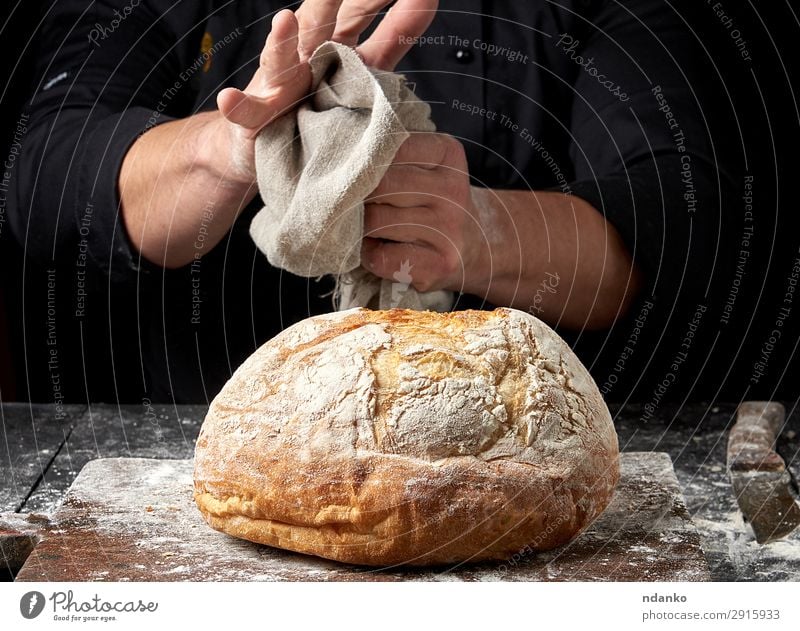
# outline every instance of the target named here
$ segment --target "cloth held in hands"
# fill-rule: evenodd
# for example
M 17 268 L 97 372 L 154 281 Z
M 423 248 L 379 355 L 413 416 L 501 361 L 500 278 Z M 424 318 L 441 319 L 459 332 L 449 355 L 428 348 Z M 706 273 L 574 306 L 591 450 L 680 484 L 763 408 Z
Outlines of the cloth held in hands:
M 272 264 L 299 276 L 314 277 L 329 274 L 337 275 L 337 308 L 342 310 L 357 306 L 446 310 L 452 305 L 452 293 L 444 291 L 420 293 L 412 288 L 413 268 L 407 265 L 397 271 L 394 280 L 382 280 L 361 267 L 360 250 L 364 227 L 364 199 L 376 188 L 409 132 L 430 132 L 435 130 L 428 105 L 414 95 L 401 75 L 370 70 L 351 48 L 329 41 L 318 47 L 309 60 L 313 77 L 311 95 L 298 108 L 268 125 L 255 140 L 255 160 L 258 185 L 265 207 L 257 213 L 250 226 L 251 238 Z

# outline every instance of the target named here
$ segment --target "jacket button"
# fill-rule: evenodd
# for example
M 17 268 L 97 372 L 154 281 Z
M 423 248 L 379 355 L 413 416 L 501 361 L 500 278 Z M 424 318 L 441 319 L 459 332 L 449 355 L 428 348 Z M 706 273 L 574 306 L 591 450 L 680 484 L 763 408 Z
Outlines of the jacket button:
M 466 64 L 471 62 L 473 58 L 473 53 L 468 49 L 460 48 L 455 51 L 455 59 L 460 63 Z

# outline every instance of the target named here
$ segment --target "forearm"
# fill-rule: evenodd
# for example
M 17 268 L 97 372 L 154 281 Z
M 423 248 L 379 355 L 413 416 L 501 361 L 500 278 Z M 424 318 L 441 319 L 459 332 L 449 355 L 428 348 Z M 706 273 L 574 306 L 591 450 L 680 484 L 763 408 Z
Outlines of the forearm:
M 238 212 L 252 200 L 257 190 L 254 163 L 254 138 L 271 121 L 295 106 L 307 93 L 311 83 L 310 66 L 305 62 L 320 43 L 331 38 L 355 45 L 364 29 L 372 23 L 374 15 L 389 2 L 385 0 L 353 3 L 323 0 L 306 0 L 295 13 L 285 8 L 273 17 L 270 32 L 259 59 L 259 65 L 245 91 L 232 88 L 223 89 L 217 96 L 218 112 L 200 114 L 151 129 L 136 141 L 124 159 L 119 182 L 123 221 L 131 242 L 146 259 L 165 267 L 178 267 L 186 264 L 218 243 L 233 224 Z M 437 4 L 436 0 L 403 0 L 395 3 L 370 37 L 356 48 L 366 64 L 390 71 L 412 45 L 406 41 L 423 32 L 432 20 Z M 204 239 L 202 249 L 195 246 L 201 233 Z
M 257 188 L 253 174 L 241 167 L 233 153 L 234 143 L 229 136 L 237 131 L 217 112 L 206 112 L 183 119 L 165 123 L 146 132 L 132 146 L 124 158 L 119 179 L 122 219 L 133 246 L 150 262 L 169 268 L 179 267 L 206 253 L 223 238 L 232 225 L 237 215 L 255 196 Z
M 534 192 L 519 190 L 484 191 L 473 188 L 478 215 L 489 215 L 479 223 L 496 227 L 485 239 L 486 245 L 475 268 L 484 272 L 475 274 L 467 290 L 485 297 L 493 303 L 525 310 L 550 323 L 573 329 L 599 329 L 609 327 L 618 316 L 625 313 L 641 285 L 640 275 L 618 233 L 593 206 L 581 198 L 557 192 Z

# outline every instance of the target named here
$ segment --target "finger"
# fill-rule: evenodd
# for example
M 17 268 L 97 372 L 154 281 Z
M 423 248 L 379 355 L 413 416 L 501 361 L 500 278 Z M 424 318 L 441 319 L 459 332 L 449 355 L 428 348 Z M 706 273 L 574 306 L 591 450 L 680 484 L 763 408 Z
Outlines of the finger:
M 241 124 L 239 121 L 243 114 L 240 109 L 246 106 L 242 105 L 246 95 L 241 91 L 235 88 L 225 88 L 217 94 L 216 100 L 218 108 L 225 118 L 234 123 Z
M 427 274 L 426 270 L 436 269 L 437 254 L 433 249 L 423 244 L 406 242 L 400 243 L 384 241 L 379 239 L 365 238 L 362 242 L 362 265 L 372 273 L 383 278 L 389 278 L 402 267 L 408 267 L 401 264 L 407 261 L 417 270 L 417 280 L 422 280 L 422 276 Z
M 380 278 L 393 279 L 398 272 L 404 271 L 404 283 L 410 277 L 410 284 L 419 291 L 429 291 L 444 287 L 447 282 L 447 272 L 441 256 L 437 251 L 424 245 L 415 243 L 395 243 L 366 238 L 362 243 L 361 259 L 363 267 Z
M 249 130 L 258 131 L 283 110 L 298 100 L 307 90 L 307 80 L 303 79 L 297 49 L 298 25 L 293 12 L 286 10 L 280 12 L 274 16 L 271 30 L 261 54 L 259 68 L 244 92 L 231 87 L 220 92 L 217 98 L 217 103 L 221 112 L 228 120 Z
M 366 64 L 384 70 L 393 70 L 397 64 L 413 45 L 415 38 L 425 32 L 433 19 L 438 5 L 438 0 L 398 0 L 378 25 L 373 33 L 357 50 Z
M 422 168 L 433 169 L 449 162 L 450 153 L 456 148 L 452 145 L 458 142 L 449 135 L 435 132 L 417 132 L 412 134 L 403 142 L 394 156 L 393 163 L 412 164 Z
M 421 208 L 399 209 L 395 207 L 381 204 L 366 204 L 364 218 L 364 236 L 376 239 L 382 239 L 401 242 L 415 242 L 431 244 L 435 239 L 435 231 L 428 225 L 432 215 L 428 209 Z
M 397 195 L 392 200 L 380 199 L 384 203 L 405 207 L 419 205 L 423 206 L 430 204 L 430 199 L 426 200 L 414 192 L 421 191 L 435 191 L 442 188 L 443 178 L 459 177 L 460 172 L 467 173 L 466 164 L 449 156 L 453 151 L 449 145 L 454 142 L 451 137 L 440 133 L 413 133 L 399 148 L 379 185 L 370 195 L 368 200 L 387 195 Z M 454 168 L 443 169 L 439 167 L 449 162 L 455 162 Z
M 253 135 L 288 109 L 290 105 L 296 101 L 283 94 L 278 98 L 266 97 L 259 97 L 251 95 L 234 88 L 227 88 L 218 94 L 217 99 L 218 108 L 226 119 L 244 128 Z
M 436 203 L 441 190 L 450 190 L 449 179 L 457 177 L 455 173 L 449 173 L 444 169 L 435 170 L 402 164 L 393 165 L 388 168 L 375 190 L 370 193 L 366 200 L 368 202 L 376 202 L 402 208 L 410 208 L 416 206 L 430 206 Z
M 390 3 L 390 0 L 345 0 L 337 13 L 336 26 L 333 37 L 337 41 L 350 46 L 357 44 L 359 36 L 373 21 L 379 12 Z
M 298 51 L 298 40 L 299 24 L 293 12 L 289 10 L 284 10 L 273 16 L 272 27 L 260 56 L 259 77 L 261 85 L 251 86 L 263 96 L 267 96 L 268 92 L 275 88 L 290 82 L 298 73 L 300 66 L 300 61 Z
M 296 12 L 297 19 L 299 24 L 299 52 L 302 60 L 307 60 L 319 45 L 332 37 L 335 29 L 337 16 L 342 0 L 305 0 Z
M 253 129 L 260 126 L 265 118 L 269 119 L 269 106 L 264 99 L 249 95 L 235 88 L 226 88 L 217 95 L 217 104 L 220 111 L 227 120 L 248 129 Z

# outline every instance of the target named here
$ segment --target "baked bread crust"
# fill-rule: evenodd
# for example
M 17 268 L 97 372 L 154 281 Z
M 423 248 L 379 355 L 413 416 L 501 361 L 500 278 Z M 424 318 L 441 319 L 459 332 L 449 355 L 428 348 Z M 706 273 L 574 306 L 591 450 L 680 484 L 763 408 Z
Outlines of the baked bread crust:
M 511 309 L 438 313 L 401 310 L 379 311 L 356 309 L 302 320 L 265 344 L 241 365 L 210 406 L 196 445 L 195 500 L 206 521 L 215 529 L 259 543 L 351 563 L 382 566 L 398 564 L 425 565 L 507 558 L 523 549 L 546 550 L 566 543 L 598 516 L 610 500 L 619 477 L 618 444 L 610 414 L 592 378 L 571 350 L 549 327 L 531 315 Z

